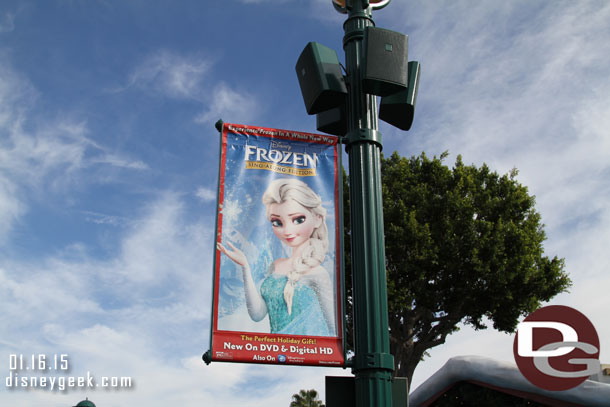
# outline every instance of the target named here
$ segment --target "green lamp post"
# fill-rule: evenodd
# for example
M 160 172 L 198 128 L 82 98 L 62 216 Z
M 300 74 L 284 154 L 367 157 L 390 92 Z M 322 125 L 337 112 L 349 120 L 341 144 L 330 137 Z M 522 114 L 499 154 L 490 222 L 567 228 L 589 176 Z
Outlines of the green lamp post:
M 391 380 L 394 367 L 393 357 L 390 353 L 387 308 L 387 294 L 385 272 L 385 258 L 381 185 L 380 158 L 382 146 L 381 135 L 378 131 L 376 100 L 374 95 L 364 93 L 362 89 L 363 69 L 365 62 L 363 58 L 363 40 L 366 27 L 374 26 L 370 9 L 363 0 L 351 1 L 348 18 L 344 24 L 345 35 L 343 41 L 346 58 L 346 76 L 349 88 L 348 97 L 346 147 L 349 158 L 349 167 L 352 237 L 352 253 L 354 332 L 355 355 L 352 368 L 355 378 L 355 398 L 357 406 L 392 406 Z
M 332 0 L 333 5 L 339 12 L 349 15 L 344 24 L 345 76 L 341 74 L 341 66 L 334 51 L 320 44 L 309 43 L 299 58 L 296 69 L 307 112 L 317 115 L 317 130 L 341 136 L 349 156 L 349 170 L 351 213 L 352 269 L 355 355 L 351 364 L 355 378 L 353 399 L 357 407 L 392 407 L 392 379 L 394 360 L 390 353 L 385 262 L 381 174 L 380 170 L 382 141 L 378 128 L 376 96 L 381 96 L 381 119 L 403 130 L 408 130 L 412 123 L 420 71 L 419 62 L 407 62 L 407 36 L 393 31 L 376 28 L 372 16 L 372 11 L 386 6 L 391 0 Z

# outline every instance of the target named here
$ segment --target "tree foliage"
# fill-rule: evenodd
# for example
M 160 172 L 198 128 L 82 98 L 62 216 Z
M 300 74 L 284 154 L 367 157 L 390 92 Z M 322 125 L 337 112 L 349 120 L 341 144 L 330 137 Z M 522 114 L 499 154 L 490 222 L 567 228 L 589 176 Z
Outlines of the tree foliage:
M 303 390 L 303 389 L 298 392 L 300 393 L 292 395 L 292 402 L 290 403 L 290 407 L 324 407 L 324 404 L 318 399 L 318 395 L 317 391 L 313 389 L 309 390 Z
M 396 375 L 411 378 L 415 368 L 427 350 L 444 343 L 447 336 L 457 330 L 460 323 L 472 325 L 476 329 L 485 329 L 486 317 L 499 331 L 514 332 L 520 316 L 530 313 L 546 301 L 569 287 L 570 281 L 564 270 L 563 259 L 545 257 L 543 246 L 545 236 L 540 214 L 534 209 L 535 199 L 516 179 L 517 170 L 501 176 L 485 166 L 464 165 L 459 155 L 453 169 L 442 163 L 447 154 L 429 159 L 425 154 L 409 158 L 402 158 L 395 152 L 391 157 L 382 159 L 382 178 L 389 321 L 391 353 L 395 356 Z M 346 230 L 349 230 L 349 198 L 345 190 L 344 206 Z M 346 250 L 349 250 L 349 233 L 346 233 Z M 348 287 L 348 306 L 352 300 Z M 345 271 L 351 272 L 348 260 Z

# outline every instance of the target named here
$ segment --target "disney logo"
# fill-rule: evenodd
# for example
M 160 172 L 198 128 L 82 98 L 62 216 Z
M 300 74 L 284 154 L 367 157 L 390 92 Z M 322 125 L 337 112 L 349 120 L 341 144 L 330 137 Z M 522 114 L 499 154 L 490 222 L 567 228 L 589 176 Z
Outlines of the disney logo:
M 279 141 L 271 141 L 271 143 L 270 147 L 272 148 L 276 148 L 288 150 L 292 149 L 290 144 Z

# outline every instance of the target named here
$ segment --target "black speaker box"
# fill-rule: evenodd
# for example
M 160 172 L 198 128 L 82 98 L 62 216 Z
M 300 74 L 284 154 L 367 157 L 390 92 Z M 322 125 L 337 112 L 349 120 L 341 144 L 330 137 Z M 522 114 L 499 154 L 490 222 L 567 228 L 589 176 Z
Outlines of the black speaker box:
M 339 136 L 345 136 L 347 132 L 347 108 L 345 103 L 341 104 L 341 105 L 326 111 L 321 112 L 316 115 L 316 120 L 317 130 L 326 133 Z
M 296 66 L 296 71 L 305 105 L 308 114 L 316 114 L 331 109 L 344 103 L 347 96 L 347 90 L 339 61 L 335 51 L 319 43 L 310 42 L 304 49 L 298 59 Z
M 379 119 L 380 119 L 402 130 L 409 130 L 412 124 L 413 120 L 419 82 L 420 72 L 420 64 L 416 61 L 412 61 L 408 63 L 408 88 L 389 96 L 382 97 L 379 109 Z
M 386 96 L 399 92 L 407 87 L 407 78 L 408 36 L 403 34 L 389 30 L 373 27 L 366 27 L 364 37 L 364 55 L 365 59 L 362 82 L 363 90 L 367 93 L 382 96 Z

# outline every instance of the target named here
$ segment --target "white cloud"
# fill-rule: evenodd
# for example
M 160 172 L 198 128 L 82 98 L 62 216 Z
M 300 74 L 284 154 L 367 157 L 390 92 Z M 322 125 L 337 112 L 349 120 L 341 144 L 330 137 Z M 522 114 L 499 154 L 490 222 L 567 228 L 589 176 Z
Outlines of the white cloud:
M 15 15 L 13 13 L 7 12 L 2 15 L 0 15 L 0 33 L 7 32 L 11 32 L 15 29 L 14 20 Z
M 207 188 L 203 187 L 199 187 L 196 192 L 195 195 L 204 202 L 211 202 L 215 200 L 217 196 L 217 192 L 214 190 Z
M 121 263 L 116 265 L 116 273 L 129 280 L 141 284 L 145 287 L 147 283 L 162 283 L 168 275 L 181 275 L 189 270 L 180 270 L 179 258 L 176 254 L 184 251 L 179 242 L 181 237 L 189 233 L 189 229 L 182 230 L 175 227 L 183 211 L 183 206 L 176 195 L 168 193 L 163 195 L 159 200 L 153 203 L 146 210 L 146 216 L 137 222 L 136 230 L 125 238 L 122 244 L 122 250 Z
M 205 76 L 208 72 L 211 65 L 210 61 L 200 56 L 195 55 L 183 56 L 167 51 L 158 51 L 148 57 L 139 65 L 135 69 L 130 76 L 128 83 L 128 87 L 133 86 L 143 89 L 151 90 L 176 99 L 188 99 L 201 100 L 202 96 L 202 83 Z
M 18 196 L 15 185 L 7 179 L 0 177 L 0 245 L 6 240 L 16 221 L 26 212 L 27 208 L 25 204 Z
M 17 74 L 4 63 L 0 63 L 0 196 L 0 245 L 5 241 L 15 222 L 27 210 L 27 206 L 20 197 L 20 192 L 12 175 L 8 173 L 15 160 L 19 165 L 19 160 L 14 151 L 8 143 L 15 128 L 19 127 L 24 114 L 35 101 L 37 94 L 29 82 Z M 7 55 L 0 51 L 0 56 L 6 61 Z
M 7 119 L 10 123 L 0 127 L 0 133 L 5 135 L 0 142 L 0 218 L 5 220 L 0 227 L 0 241 L 7 236 L 15 221 L 26 213 L 28 205 L 28 198 L 41 199 L 42 196 L 49 194 L 54 195 L 58 192 L 64 193 L 66 189 L 80 179 L 88 169 L 106 166 L 116 168 L 141 170 L 149 168 L 142 161 L 129 159 L 118 153 L 110 152 L 87 137 L 88 130 L 85 122 L 63 121 L 42 124 L 41 129 L 25 130 L 21 113 L 18 118 L 12 117 Z
M 206 110 L 197 117 L 196 121 L 202 123 L 213 123 L 222 118 L 230 118 L 231 122 L 244 123 L 251 122 L 255 117 L 261 113 L 261 106 L 256 97 L 246 92 L 240 92 L 233 89 L 223 82 L 221 82 L 213 89 L 211 99 Z
M 91 287 L 90 276 L 86 271 L 71 266 L 54 269 L 52 273 L 35 265 L 11 265 L 4 269 L 0 269 L 0 277 L 2 296 L 1 304 L 4 318 L 11 323 L 2 327 L 3 337 L 14 343 L 23 344 L 19 340 L 18 332 L 29 331 L 38 331 L 41 327 L 41 320 L 44 324 L 63 319 L 69 315 L 74 320 L 82 318 L 85 313 L 90 316 L 99 314 L 101 310 L 95 302 L 85 294 Z M 26 346 L 31 341 L 40 340 L 38 334 L 34 334 L 25 341 Z
M 117 226 L 122 225 L 127 223 L 126 219 L 118 216 L 110 215 L 102 213 L 99 213 L 91 211 L 82 211 L 85 216 L 85 220 L 92 223 L 101 225 L 103 224 Z
M 16 222 L 27 212 L 29 198 L 45 196 L 45 200 L 57 190 L 63 192 L 84 174 L 85 170 L 95 167 L 107 167 L 140 170 L 149 168 L 142 161 L 129 159 L 121 153 L 113 152 L 91 139 L 86 121 L 62 118 L 55 120 L 40 120 L 34 116 L 33 109 L 40 96 L 29 81 L 11 68 L 5 59 L 0 66 L 0 245 L 6 240 Z
M 154 92 L 162 96 L 177 99 L 191 100 L 203 104 L 203 112 L 193 119 L 199 123 L 214 123 L 221 118 L 229 118 L 235 122 L 249 122 L 261 112 L 260 106 L 252 95 L 245 91 L 239 91 L 221 81 L 211 88 L 207 80 L 212 64 L 211 60 L 199 55 L 182 55 L 166 51 L 158 51 L 148 57 L 136 67 L 130 76 L 126 87 L 117 91 L 123 91 L 131 87 Z
M 145 170 L 149 169 L 149 166 L 141 160 L 133 160 L 124 157 L 120 154 L 112 153 L 105 153 L 91 160 L 91 164 L 103 164 L 110 165 L 114 167 L 129 169 L 140 170 Z
M 464 3 L 440 4 L 425 3 L 403 4 L 403 10 L 391 3 L 386 10 L 396 10 L 395 14 L 385 14 L 399 29 L 407 30 L 406 21 L 416 27 L 409 32 L 411 49 L 410 57 L 419 59 L 422 64 L 422 81 L 418 100 L 424 104 L 423 109 L 433 102 L 437 108 L 429 116 L 416 118 L 423 121 L 427 148 L 459 145 L 459 152 L 494 157 L 530 146 L 544 135 L 546 143 L 551 136 L 562 138 L 575 132 L 570 123 L 570 115 L 590 96 L 591 86 L 606 82 L 603 67 L 608 64 L 605 57 L 610 47 L 600 33 L 609 31 L 605 22 L 610 14 L 609 7 L 595 7 L 590 3 L 575 5 L 565 2 L 563 6 L 548 5 L 531 16 L 524 16 L 523 5 L 512 2 L 473 7 Z

